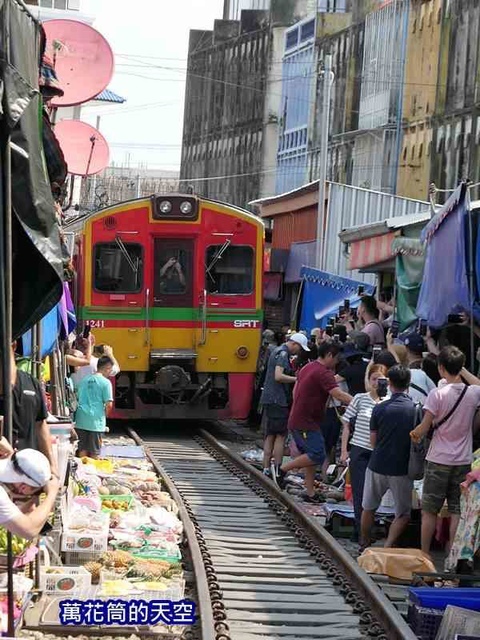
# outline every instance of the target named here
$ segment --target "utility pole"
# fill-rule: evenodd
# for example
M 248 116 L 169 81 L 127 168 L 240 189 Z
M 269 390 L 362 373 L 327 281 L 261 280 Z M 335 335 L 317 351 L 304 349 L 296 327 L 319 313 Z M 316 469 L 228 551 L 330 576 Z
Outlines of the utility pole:
M 334 77 L 332 70 L 332 55 L 325 55 L 323 69 L 321 73 L 323 76 L 323 99 L 321 129 L 321 142 L 320 151 L 319 174 L 318 205 L 317 216 L 316 251 L 316 269 L 323 269 L 324 251 L 325 205 L 328 156 L 329 130 L 329 124 L 331 93 L 331 88 L 333 83 Z

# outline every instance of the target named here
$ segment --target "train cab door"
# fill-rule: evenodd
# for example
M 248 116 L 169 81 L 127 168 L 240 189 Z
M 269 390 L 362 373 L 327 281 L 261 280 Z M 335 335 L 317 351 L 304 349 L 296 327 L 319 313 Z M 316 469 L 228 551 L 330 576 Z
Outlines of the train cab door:
M 154 267 L 152 308 L 149 314 L 153 321 L 157 321 L 151 331 L 151 357 L 165 357 L 166 351 L 172 352 L 170 357 L 179 357 L 193 354 L 194 337 L 193 264 L 194 241 L 192 239 L 156 238 L 154 242 Z

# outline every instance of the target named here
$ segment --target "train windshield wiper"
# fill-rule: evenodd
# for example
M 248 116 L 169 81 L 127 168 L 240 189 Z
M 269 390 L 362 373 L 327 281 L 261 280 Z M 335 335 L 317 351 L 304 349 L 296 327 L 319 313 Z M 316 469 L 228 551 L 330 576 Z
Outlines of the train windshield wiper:
M 228 238 L 217 252 L 216 252 L 206 270 L 206 274 L 214 281 L 215 281 L 214 277 L 212 276 L 211 271 L 216 264 L 221 258 L 231 243 L 231 242 Z
M 116 237 L 115 241 L 121 252 L 125 258 L 130 267 L 135 274 L 137 274 L 138 270 L 138 265 L 135 264 L 132 259 L 121 238 L 117 237 Z

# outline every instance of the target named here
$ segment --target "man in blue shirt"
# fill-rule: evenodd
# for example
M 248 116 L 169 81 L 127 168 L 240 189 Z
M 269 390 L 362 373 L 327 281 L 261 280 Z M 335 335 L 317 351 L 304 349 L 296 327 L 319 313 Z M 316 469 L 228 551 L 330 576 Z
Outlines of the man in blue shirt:
M 88 376 L 81 381 L 78 391 L 78 406 L 75 417 L 77 434 L 79 439 L 78 446 L 78 457 L 88 456 L 95 459 L 99 457 L 101 446 L 101 434 L 106 431 L 106 418 L 113 406 L 113 394 L 112 385 L 109 379 L 114 365 L 113 359 L 108 356 L 103 356 L 98 360 L 97 372 Z
M 409 434 L 416 422 L 417 411 L 414 402 L 407 394 L 411 379 L 410 371 L 406 366 L 398 365 L 390 369 L 388 375 L 391 398 L 377 405 L 373 410 L 370 425 L 370 439 L 373 450 L 366 474 L 363 498 L 363 509 L 361 523 L 362 549 L 371 545 L 371 533 L 374 523 L 374 516 L 386 492 L 390 489 L 394 499 L 395 518 L 390 528 L 385 547 L 392 547 L 408 524 L 410 518 L 413 484 L 408 475 L 408 470 L 411 444 Z

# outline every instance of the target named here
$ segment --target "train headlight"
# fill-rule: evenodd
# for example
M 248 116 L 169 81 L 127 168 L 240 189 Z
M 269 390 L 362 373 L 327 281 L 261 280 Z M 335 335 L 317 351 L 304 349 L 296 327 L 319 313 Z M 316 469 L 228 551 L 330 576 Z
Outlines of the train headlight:
M 191 202 L 185 201 L 180 204 L 180 210 L 182 213 L 182 214 L 186 215 L 190 214 L 192 210 L 192 206 Z
M 245 359 L 248 357 L 249 353 L 248 347 L 242 346 L 236 350 L 236 354 L 239 359 Z
M 162 214 L 168 214 L 170 213 L 172 209 L 172 205 L 170 201 L 165 200 L 160 203 L 159 208 Z

